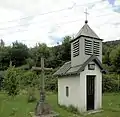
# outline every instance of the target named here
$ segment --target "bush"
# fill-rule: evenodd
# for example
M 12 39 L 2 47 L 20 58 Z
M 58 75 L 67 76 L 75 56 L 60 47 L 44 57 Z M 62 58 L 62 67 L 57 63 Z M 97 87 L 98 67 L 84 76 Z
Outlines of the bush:
M 28 71 L 24 71 L 22 76 L 21 79 L 21 87 L 23 84 L 23 87 L 27 87 L 31 86 L 31 87 L 35 86 L 39 83 L 38 80 L 38 76 L 34 73 L 36 72 Z
M 30 87 L 28 91 L 28 103 L 31 102 L 32 102 L 36 101 L 35 92 L 35 88 L 34 87 Z
M 57 78 L 56 77 L 52 77 L 54 76 L 50 74 L 48 75 L 46 75 L 45 80 L 45 89 L 48 91 L 57 92 L 58 87 L 57 83 L 58 84 Z
M 4 75 L 4 71 L 0 71 L 0 90 L 4 89 L 3 88 L 3 83 Z
M 116 74 L 106 74 L 108 75 L 103 75 L 103 83 L 102 81 L 103 88 L 103 92 L 117 92 L 118 90 L 118 79 L 117 81 L 118 75 Z
M 64 105 L 60 105 L 58 106 L 68 111 L 76 114 L 79 113 L 80 114 L 77 108 L 72 105 L 69 105 L 68 107 Z
M 69 111 L 76 114 L 77 113 L 79 113 L 78 109 L 72 105 L 71 104 L 68 108 Z
M 5 73 L 4 80 L 4 88 L 7 92 L 9 96 L 10 95 L 14 96 L 18 94 L 20 87 L 19 89 L 20 84 L 19 86 L 20 82 L 20 76 L 21 76 L 18 68 L 17 70 L 14 66 L 10 66 L 12 67 L 9 67 Z

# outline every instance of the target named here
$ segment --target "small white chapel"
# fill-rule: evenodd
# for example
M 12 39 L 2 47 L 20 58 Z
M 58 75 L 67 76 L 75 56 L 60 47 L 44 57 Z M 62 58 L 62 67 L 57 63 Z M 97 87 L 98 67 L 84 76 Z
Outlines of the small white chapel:
M 89 27 L 88 22 L 86 19 L 84 26 L 81 29 L 77 34 L 74 39 L 70 40 L 71 46 L 71 61 L 67 62 L 57 70 L 54 74 L 54 76 L 58 76 L 58 103 L 61 105 L 69 106 L 71 105 L 78 109 L 80 113 L 81 112 L 85 112 L 91 110 L 98 110 L 102 108 L 102 73 L 104 73 L 106 72 L 102 66 L 102 42 L 103 40 L 98 37 L 93 30 Z

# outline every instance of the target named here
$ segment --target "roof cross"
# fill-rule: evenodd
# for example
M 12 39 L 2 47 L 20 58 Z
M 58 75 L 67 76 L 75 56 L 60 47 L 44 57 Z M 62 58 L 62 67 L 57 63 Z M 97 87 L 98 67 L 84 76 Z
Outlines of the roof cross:
M 88 23 L 87 16 L 89 13 L 87 11 L 87 7 L 85 13 L 84 11 L 86 18 L 85 23 Z

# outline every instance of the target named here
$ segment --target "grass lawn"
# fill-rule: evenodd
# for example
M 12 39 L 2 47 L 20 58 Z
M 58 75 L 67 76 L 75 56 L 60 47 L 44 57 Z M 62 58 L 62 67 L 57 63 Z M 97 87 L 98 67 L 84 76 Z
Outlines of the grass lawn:
M 32 103 L 27 103 L 27 97 L 24 93 L 24 95 L 19 95 L 14 98 L 10 97 L 9 97 L 5 94 L 1 92 L 0 93 L 0 117 L 25 117 L 30 117 L 29 113 L 30 111 L 34 111 L 34 108 L 36 104 L 36 102 Z M 108 93 L 103 95 L 103 107 L 104 111 L 100 113 L 89 115 L 86 116 L 89 117 L 120 117 L 120 94 L 110 93 Z M 60 114 L 60 117 L 81 117 L 80 115 L 76 115 L 64 109 L 59 107 L 57 104 L 57 95 L 55 94 L 50 93 L 47 95 L 47 99 L 49 103 L 53 108 L 54 110 Z M 15 111 L 15 115 L 13 116 L 13 112 Z M 39 97 L 38 95 L 37 97 Z

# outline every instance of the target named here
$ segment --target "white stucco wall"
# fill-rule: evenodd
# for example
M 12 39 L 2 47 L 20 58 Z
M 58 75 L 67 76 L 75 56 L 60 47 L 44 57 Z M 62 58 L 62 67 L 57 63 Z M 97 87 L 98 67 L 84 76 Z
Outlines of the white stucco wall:
M 86 97 L 86 75 L 96 75 L 95 80 L 95 104 L 94 106 L 96 110 L 101 108 L 102 106 L 102 73 L 101 73 L 99 68 L 96 64 L 95 66 L 95 70 L 88 70 L 88 64 L 85 68 L 85 70 L 80 73 L 80 76 L 68 76 L 60 78 L 58 78 L 58 102 L 60 105 L 64 105 L 69 106 L 71 104 L 79 109 L 80 112 L 85 112 L 87 109 L 86 104 L 87 106 Z M 66 97 L 66 86 L 70 87 L 69 88 L 69 97 Z
M 80 103 L 80 90 L 79 92 L 80 86 L 80 80 L 79 76 L 68 76 L 70 77 L 65 78 L 67 77 L 59 78 L 58 81 L 58 102 L 60 105 L 64 105 L 69 106 L 71 104 L 75 106 L 76 107 L 78 107 Z M 66 86 L 70 87 L 69 88 L 69 95 L 67 98 L 66 93 Z
M 82 95 L 81 97 L 80 95 L 80 101 L 81 99 L 80 103 L 81 101 L 80 108 L 81 110 L 79 111 L 83 111 L 83 112 L 87 110 L 87 106 L 86 95 L 86 76 L 89 75 L 95 75 L 96 76 L 95 79 L 95 106 L 94 104 L 95 110 L 96 110 L 101 108 L 102 106 L 102 73 L 101 73 L 99 68 L 95 63 L 95 70 L 88 70 L 88 66 L 86 66 L 84 71 L 80 73 L 80 89 L 83 89 L 81 90 L 80 91 Z

